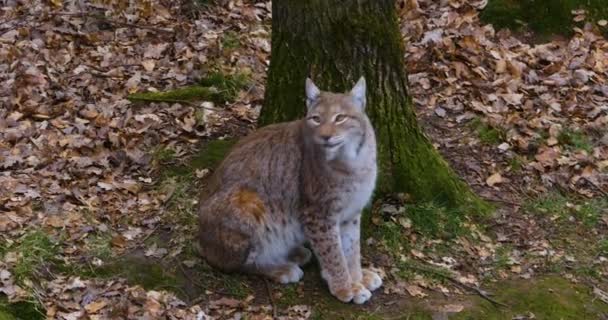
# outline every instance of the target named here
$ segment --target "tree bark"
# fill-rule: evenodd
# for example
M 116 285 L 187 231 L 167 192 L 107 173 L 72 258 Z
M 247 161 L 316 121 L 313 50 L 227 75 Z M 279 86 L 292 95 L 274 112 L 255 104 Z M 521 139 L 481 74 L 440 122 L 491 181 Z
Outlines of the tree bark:
M 362 74 L 367 80 L 367 112 L 374 125 L 378 141 L 379 176 L 377 190 L 382 193 L 389 192 L 406 192 L 416 201 L 435 201 L 454 208 L 468 208 L 478 212 L 486 211 L 488 206 L 475 195 L 453 172 L 433 147 L 420 129 L 407 91 L 404 64 L 404 49 L 393 0 L 278 0 L 272 2 L 272 50 L 265 101 L 259 120 L 260 125 L 292 120 L 303 116 L 305 112 L 304 80 L 308 75 L 325 91 L 348 91 Z

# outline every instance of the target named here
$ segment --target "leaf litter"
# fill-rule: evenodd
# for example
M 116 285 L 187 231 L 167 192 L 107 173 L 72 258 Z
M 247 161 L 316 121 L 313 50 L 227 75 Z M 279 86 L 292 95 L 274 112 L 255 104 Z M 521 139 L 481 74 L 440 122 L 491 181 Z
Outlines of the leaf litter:
M 59 259 L 72 264 L 87 258 L 86 239 L 107 233 L 114 256 L 139 246 L 162 225 L 167 204 L 176 188 L 155 188 L 161 167 L 153 155 L 160 144 L 185 159 L 198 149 L 198 140 L 229 136 L 231 129 L 255 121 L 261 103 L 270 48 L 269 35 L 270 2 L 227 1 L 225 6 L 208 6 L 193 14 L 184 11 L 185 5 L 163 1 L 65 1 L 5 2 L 0 18 L 0 104 L 0 240 L 9 247 L 17 244 L 26 232 L 40 228 L 62 241 Z M 606 128 L 608 121 L 608 43 L 589 25 L 575 31 L 572 39 L 529 45 L 510 32 L 479 24 L 478 13 L 488 1 L 442 0 L 408 0 L 400 3 L 410 92 L 425 130 L 453 166 L 483 197 L 511 205 L 513 210 L 498 210 L 491 239 L 473 223 L 465 223 L 472 237 L 459 237 L 452 242 L 422 237 L 415 230 L 401 203 L 382 211 L 415 247 L 388 258 L 383 252 L 370 259 L 387 280 L 384 293 L 425 297 L 436 291 L 448 297 L 464 293 L 461 287 L 435 280 L 428 274 L 439 273 L 464 285 L 478 287 L 485 278 L 529 277 L 543 271 L 539 266 L 558 261 L 575 262 L 548 239 L 550 231 L 532 217 L 513 213 L 521 207 L 523 195 L 542 195 L 557 187 L 587 198 L 602 196 L 608 188 L 608 146 Z M 158 318 L 183 319 L 238 318 L 246 313 L 256 319 L 272 319 L 272 305 L 253 305 L 251 295 L 244 299 L 220 297 L 205 304 L 189 304 L 167 291 L 146 290 L 121 279 L 87 279 L 54 271 L 44 277 L 19 281 L 13 274 L 20 257 L 9 249 L 0 260 L 0 291 L 12 301 L 29 298 L 34 291 L 50 319 Z M 191 85 L 218 68 L 223 72 L 244 72 L 254 78 L 252 88 L 240 91 L 234 103 L 132 103 L 127 95 L 138 92 L 157 92 Z M 311 318 L 311 306 L 295 305 L 281 311 L 280 319 Z M 479 139 L 468 125 L 478 118 L 498 141 L 495 146 Z M 158 259 L 182 250 L 154 244 L 145 248 L 144 255 Z M 403 277 L 394 261 L 415 267 L 419 262 L 438 269 L 412 268 L 414 276 Z M 463 305 L 447 304 L 437 309 L 460 313 Z M 599 271 L 606 275 L 607 259 L 599 256 Z M 606 294 L 599 284 L 593 291 L 602 301 Z M 382 248 L 383 242 L 370 237 L 365 243 Z M 208 175 L 208 168 L 195 171 L 198 178 Z M 523 158 L 520 172 L 510 163 Z M 449 244 L 453 250 L 447 253 L 436 249 Z M 188 259 L 187 267 L 196 267 L 196 262 Z M 374 222 L 384 223 L 374 212 Z
M 184 18 L 180 2 L 134 0 L 128 1 L 14 1 L 4 2 L 0 16 L 0 104 L 0 239 L 10 248 L 27 232 L 42 228 L 54 238 L 62 238 L 60 259 L 69 265 L 87 259 L 86 241 L 99 234 L 108 234 L 113 255 L 119 255 L 137 245 L 160 226 L 167 193 L 155 186 L 159 169 L 153 157 L 153 149 L 160 144 L 184 156 L 195 152 L 199 140 L 225 134 L 225 123 L 241 118 L 254 119 L 263 95 L 263 80 L 268 57 L 268 34 L 262 24 L 270 18 L 269 6 L 237 3 L 227 7 L 208 7 L 195 12 L 195 18 Z M 17 281 L 12 272 L 19 259 L 11 259 L 11 249 L 0 261 L 0 291 L 12 301 L 30 298 L 32 291 L 46 311 L 47 319 L 104 319 L 117 316 L 132 319 L 138 318 L 207 319 L 206 313 L 198 306 L 188 306 L 171 292 L 145 290 L 121 280 L 82 279 L 53 271 L 46 277 Z M 219 105 L 210 112 L 206 100 L 200 104 L 162 103 L 136 104 L 126 99 L 132 92 L 161 91 L 193 84 L 206 75 L 216 72 L 249 74 L 255 84 L 246 92 L 240 92 L 232 104 Z M 242 46 L 238 52 L 223 51 L 219 41 L 231 28 L 242 35 Z M 146 256 L 161 258 L 175 251 L 153 245 L 145 251 Z
M 537 44 L 526 43 L 520 35 L 481 24 L 478 17 L 479 10 L 487 5 L 487 1 L 444 0 L 440 1 L 407 0 L 401 2 L 402 33 L 406 46 L 405 60 L 409 79 L 409 88 L 420 120 L 434 144 L 460 175 L 484 198 L 501 206 L 493 218 L 489 229 L 470 222 L 471 237 L 458 237 L 450 246 L 449 257 L 437 252 L 442 243 L 434 238 L 418 244 L 411 257 L 404 257 L 405 261 L 423 261 L 453 272 L 458 282 L 476 287 L 480 282 L 515 277 L 528 279 L 558 265 L 568 266 L 561 273 L 572 280 L 601 285 L 606 278 L 608 268 L 595 254 L 568 244 L 583 239 L 591 246 L 605 239 L 606 224 L 585 225 L 581 207 L 605 198 L 608 187 L 608 147 L 604 138 L 608 124 L 608 42 L 592 23 L 588 23 L 582 28 L 575 28 L 572 38 Z M 525 204 L 548 197 L 556 192 L 570 196 L 563 204 L 565 220 L 575 229 L 574 236 L 556 227 L 556 222 L 531 214 L 532 209 Z M 572 271 L 590 266 L 598 273 L 596 277 L 574 276 Z M 608 206 L 595 208 L 594 219 L 606 217 Z M 572 258 L 572 254 L 579 254 L 586 266 Z M 415 244 L 419 237 L 413 233 L 409 242 Z

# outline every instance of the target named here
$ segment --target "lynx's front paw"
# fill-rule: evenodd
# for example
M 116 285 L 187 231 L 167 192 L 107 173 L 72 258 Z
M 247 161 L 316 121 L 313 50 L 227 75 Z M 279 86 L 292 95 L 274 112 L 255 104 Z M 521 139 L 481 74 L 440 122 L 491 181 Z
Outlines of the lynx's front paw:
M 368 290 L 373 291 L 379 288 L 382 284 L 382 280 L 380 276 L 376 273 L 368 269 L 363 269 L 362 272 L 363 277 L 361 282 Z
M 338 289 L 331 292 L 335 297 L 341 301 L 347 303 L 352 301 L 356 304 L 362 304 L 369 300 L 372 296 L 371 292 L 367 289 L 360 283 L 354 283 L 350 286 L 345 288 Z

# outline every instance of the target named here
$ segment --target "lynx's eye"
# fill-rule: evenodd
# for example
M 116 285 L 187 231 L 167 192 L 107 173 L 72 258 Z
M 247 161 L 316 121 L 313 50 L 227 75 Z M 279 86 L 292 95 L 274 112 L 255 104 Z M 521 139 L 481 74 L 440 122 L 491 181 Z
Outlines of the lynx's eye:
M 342 123 L 347 120 L 348 117 L 346 115 L 342 114 L 338 114 L 338 116 L 337 114 L 334 120 L 337 123 Z
M 308 118 L 312 123 L 317 125 L 321 123 L 321 118 L 317 115 L 313 115 Z

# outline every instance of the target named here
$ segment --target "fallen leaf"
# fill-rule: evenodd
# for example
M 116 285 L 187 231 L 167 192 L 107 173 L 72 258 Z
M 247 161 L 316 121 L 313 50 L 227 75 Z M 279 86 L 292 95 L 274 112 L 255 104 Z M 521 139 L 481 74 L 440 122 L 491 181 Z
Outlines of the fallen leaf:
M 464 310 L 464 306 L 460 304 L 449 304 L 444 306 L 443 305 L 442 309 L 444 312 L 453 313 L 458 313 Z
M 104 308 L 107 304 L 107 302 L 103 300 L 98 300 L 100 301 L 93 302 L 88 304 L 84 307 L 87 312 L 87 313 L 92 314 L 96 313 L 100 310 Z
M 423 298 L 427 296 L 426 292 L 425 294 L 423 290 L 423 289 L 416 285 L 406 285 L 405 288 L 409 294 L 413 297 L 419 297 Z
M 435 114 L 440 117 L 442 118 L 446 116 L 446 110 L 440 107 L 437 107 L 435 110 Z
M 594 295 L 599 299 L 605 303 L 608 304 L 608 293 L 604 291 L 597 287 L 594 287 L 593 290 Z
M 499 184 L 503 182 L 503 179 L 500 173 L 494 173 L 486 179 L 486 184 L 490 186 L 495 186 L 493 185 Z
M 535 157 L 536 160 L 540 162 L 543 166 L 550 166 L 554 165 L 555 162 L 559 156 L 559 153 L 553 148 L 549 147 L 547 148 L 543 148 Z
M 123 236 L 121 235 L 117 235 L 113 237 L 112 236 L 111 243 L 112 245 L 119 248 L 122 248 L 126 247 L 127 243 L 127 239 Z
M 147 72 L 150 72 L 154 70 L 155 66 L 155 61 L 151 59 L 146 59 L 141 62 L 142 65 Z
M 224 297 L 221 298 L 216 300 L 214 300 L 210 302 L 210 306 L 215 308 L 223 306 L 234 308 L 238 307 L 241 303 L 241 301 L 236 299 Z

